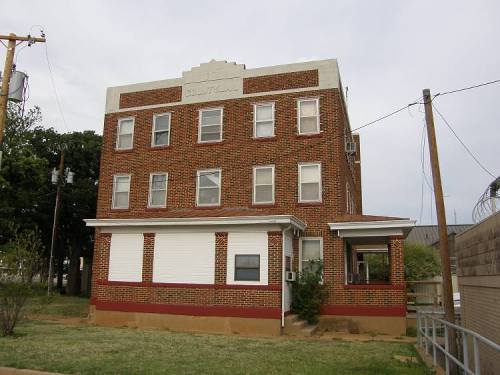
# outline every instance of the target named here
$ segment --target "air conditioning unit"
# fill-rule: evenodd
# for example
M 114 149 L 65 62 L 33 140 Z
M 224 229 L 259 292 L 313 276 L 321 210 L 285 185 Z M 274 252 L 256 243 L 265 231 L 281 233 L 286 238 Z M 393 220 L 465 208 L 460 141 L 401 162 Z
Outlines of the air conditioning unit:
M 288 281 L 296 281 L 296 272 L 290 271 L 286 271 L 285 274 L 285 280 Z
M 345 152 L 350 155 L 352 155 L 356 153 L 356 143 L 354 142 L 346 142 L 345 147 Z

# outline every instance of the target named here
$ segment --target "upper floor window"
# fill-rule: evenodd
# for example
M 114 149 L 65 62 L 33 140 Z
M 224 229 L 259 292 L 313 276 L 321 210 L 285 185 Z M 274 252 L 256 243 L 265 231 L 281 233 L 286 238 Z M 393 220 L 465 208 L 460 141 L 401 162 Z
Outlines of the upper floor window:
M 215 206 L 220 205 L 221 185 L 221 173 L 220 169 L 213 169 L 209 170 L 197 171 L 197 206 Z
M 113 189 L 112 204 L 112 208 L 125 209 L 129 207 L 130 184 L 131 176 L 123 174 L 124 175 L 117 175 L 113 176 Z
M 199 111 L 199 129 L 198 142 L 216 142 L 222 140 L 222 130 L 223 108 L 215 108 L 213 109 L 203 109 Z
M 299 202 L 321 202 L 322 199 L 321 194 L 321 163 L 303 163 L 299 165 Z
M 314 134 L 320 132 L 319 119 L 319 101 L 318 97 L 313 99 L 302 99 L 298 100 L 298 134 Z
M 164 114 L 155 114 L 153 118 L 152 144 L 153 147 L 160 146 L 164 146 L 169 145 L 170 133 L 170 128 L 171 116 L 169 112 Z
M 254 138 L 267 137 L 274 137 L 274 103 L 264 103 L 262 104 L 254 104 Z
M 116 149 L 122 150 L 125 149 L 132 149 L 133 147 L 134 122 L 134 118 L 124 118 L 119 120 L 118 119 L 117 136 L 116 145 Z
M 253 168 L 253 203 L 256 204 L 270 203 L 270 204 L 274 203 L 274 165 L 268 166 L 259 166 Z
M 149 190 L 148 207 L 166 207 L 167 184 L 168 178 L 168 173 L 152 173 L 150 175 Z

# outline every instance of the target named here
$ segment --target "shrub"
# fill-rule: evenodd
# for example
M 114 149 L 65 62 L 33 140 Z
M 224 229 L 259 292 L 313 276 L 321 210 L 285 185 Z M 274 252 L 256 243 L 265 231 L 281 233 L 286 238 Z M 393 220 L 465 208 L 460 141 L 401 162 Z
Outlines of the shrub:
M 327 295 L 326 287 L 322 282 L 322 277 L 323 269 L 321 261 L 311 261 L 311 265 L 310 270 L 299 273 L 297 280 L 293 285 L 292 290 L 292 311 L 297 314 L 299 318 L 305 320 L 310 324 L 316 324 L 318 321 L 318 317 L 320 312 L 320 308 Z
M 406 328 L 406 332 L 405 335 L 409 337 L 416 337 L 417 335 L 417 331 L 416 327 L 410 326 Z
M 404 253 L 405 275 L 406 279 L 409 280 L 415 281 L 428 279 L 441 274 L 440 262 L 435 248 L 415 243 L 404 244 Z
M 347 329 L 350 334 L 359 334 L 360 332 L 360 328 L 358 323 L 352 320 L 349 320 L 347 324 Z
M 0 282 L 0 327 L 2 336 L 8 336 L 13 334 L 15 326 L 22 319 L 22 310 L 31 293 L 31 288 L 28 284 L 12 282 Z

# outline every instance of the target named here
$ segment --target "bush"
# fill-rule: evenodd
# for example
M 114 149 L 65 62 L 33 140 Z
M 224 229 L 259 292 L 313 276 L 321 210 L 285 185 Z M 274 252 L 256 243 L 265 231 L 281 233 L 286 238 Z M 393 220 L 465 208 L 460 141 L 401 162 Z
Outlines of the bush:
M 22 319 L 22 310 L 31 293 L 31 288 L 27 283 L 5 282 L 0 284 L 0 327 L 2 336 L 6 336 L 13 335 L 15 326 Z
M 440 262 L 435 248 L 415 243 L 404 244 L 404 254 L 405 276 L 407 280 L 415 281 L 428 279 L 441 274 Z
M 347 324 L 347 329 L 350 334 L 359 334 L 360 332 L 360 328 L 358 323 L 352 320 L 349 320 Z
M 323 267 L 321 261 L 311 261 L 311 270 L 309 271 L 299 273 L 297 280 L 293 285 L 292 290 L 292 311 L 297 314 L 299 318 L 305 320 L 310 324 L 316 324 L 318 321 L 318 317 L 320 312 L 320 308 L 327 295 L 326 287 L 322 282 Z
M 405 335 L 409 337 L 416 337 L 417 335 L 417 331 L 416 327 L 410 326 L 406 328 L 406 332 Z

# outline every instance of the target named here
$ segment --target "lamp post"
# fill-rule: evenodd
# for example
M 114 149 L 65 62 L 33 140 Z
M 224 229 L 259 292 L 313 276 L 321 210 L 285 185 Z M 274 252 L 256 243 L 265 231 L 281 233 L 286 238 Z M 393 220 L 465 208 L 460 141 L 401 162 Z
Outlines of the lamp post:
M 50 296 L 53 280 L 53 256 L 56 238 L 57 226 L 58 221 L 59 211 L 61 200 L 61 194 L 62 188 L 66 183 L 73 184 L 74 177 L 74 173 L 68 168 L 64 169 L 64 147 L 61 151 L 61 155 L 59 167 L 59 170 L 54 169 L 52 170 L 51 179 L 52 184 L 57 185 L 56 201 L 55 202 L 53 223 L 52 232 L 49 262 L 48 278 L 47 295 Z

